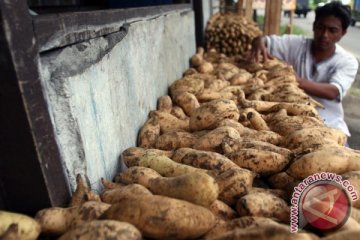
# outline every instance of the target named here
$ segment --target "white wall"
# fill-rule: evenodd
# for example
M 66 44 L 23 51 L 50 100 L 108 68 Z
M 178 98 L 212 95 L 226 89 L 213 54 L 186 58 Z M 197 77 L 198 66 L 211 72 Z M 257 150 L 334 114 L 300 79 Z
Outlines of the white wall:
M 89 179 L 93 189 L 101 190 L 100 177 L 112 179 L 119 169 L 120 165 L 118 160 L 122 151 L 131 146 L 135 146 L 138 131 L 147 118 L 149 111 L 156 109 L 157 98 L 167 93 L 168 86 L 182 75 L 189 66 L 189 59 L 195 51 L 195 29 L 193 12 L 189 10 L 184 10 L 154 18 L 150 17 L 132 22 L 124 39 L 115 44 L 116 34 L 106 36 L 70 46 L 41 55 L 41 66 L 42 82 L 46 95 L 53 124 L 54 124 L 58 143 L 72 190 L 74 190 L 76 173 L 85 174 Z

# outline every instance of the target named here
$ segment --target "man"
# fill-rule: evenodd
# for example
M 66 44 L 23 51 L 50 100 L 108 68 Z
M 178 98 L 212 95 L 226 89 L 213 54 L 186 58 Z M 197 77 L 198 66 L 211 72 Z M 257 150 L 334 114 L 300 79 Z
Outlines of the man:
M 308 39 L 302 36 L 287 35 L 281 36 L 273 36 L 259 37 L 254 39 L 252 45 L 251 57 L 259 63 L 261 56 L 264 61 L 274 56 L 292 65 L 296 72 L 299 85 L 305 92 L 324 105 L 325 109 L 318 109 L 327 126 L 341 129 L 347 136 L 351 136 L 344 120 L 344 114 L 341 101 L 355 79 L 358 67 L 358 63 L 355 57 L 336 44 L 345 34 L 351 20 L 349 9 L 339 2 L 332 2 L 316 9 L 316 16 L 313 25 L 313 31 L 314 35 L 313 39 Z

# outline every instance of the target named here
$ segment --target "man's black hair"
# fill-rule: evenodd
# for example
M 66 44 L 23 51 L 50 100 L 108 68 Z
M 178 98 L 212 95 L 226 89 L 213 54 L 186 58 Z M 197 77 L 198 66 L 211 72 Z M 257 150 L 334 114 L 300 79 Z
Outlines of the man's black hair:
M 342 23 L 342 30 L 346 30 L 350 24 L 351 20 L 351 12 L 349 6 L 343 5 L 341 2 L 335 1 L 327 4 L 321 7 L 318 7 L 315 11 L 316 15 L 315 19 L 315 23 L 320 18 L 328 16 L 335 16 L 335 17 L 340 19 Z

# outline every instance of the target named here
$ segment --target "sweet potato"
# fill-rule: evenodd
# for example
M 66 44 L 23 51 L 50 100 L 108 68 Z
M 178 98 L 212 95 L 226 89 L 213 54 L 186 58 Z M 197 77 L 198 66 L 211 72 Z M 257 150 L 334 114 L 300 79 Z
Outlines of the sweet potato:
M 157 106 L 157 110 L 160 111 L 164 112 L 171 113 L 172 107 L 173 105 L 171 97 L 167 95 L 163 96 L 161 96 L 158 100 Z
M 167 132 L 172 131 L 175 129 L 181 129 L 187 131 L 189 130 L 189 120 L 184 119 L 180 119 L 169 113 L 157 111 L 154 111 L 150 113 L 150 118 L 154 117 L 155 118 L 157 119 L 160 126 L 160 132 L 161 134 Z
M 139 184 L 130 184 L 123 186 L 119 186 L 116 188 L 104 190 L 101 195 L 101 198 L 104 203 L 113 204 L 118 202 L 123 198 L 136 197 L 141 197 L 145 195 L 152 195 L 152 193 L 145 187 Z
M 241 197 L 237 202 L 236 207 L 237 212 L 242 216 L 253 216 L 273 218 L 277 219 L 284 223 L 289 223 L 290 219 L 290 209 L 286 202 L 282 199 L 274 195 L 269 193 L 258 192 L 256 193 L 250 193 L 245 196 Z
M 60 237 L 59 240 L 87 239 L 88 240 L 108 239 L 119 240 L 141 240 L 142 236 L 139 230 L 134 226 L 129 223 L 111 220 L 96 220 L 90 222 L 84 223 L 67 232 Z
M 138 147 L 130 147 L 122 152 L 121 157 L 122 161 L 124 162 L 127 167 L 138 166 L 139 159 L 146 154 L 162 155 L 164 156 L 171 157 L 173 153 L 172 151 L 167 151 L 155 149 L 146 149 Z
M 152 193 L 179 199 L 185 200 L 201 206 L 208 207 L 218 198 L 219 192 L 219 188 L 214 178 L 205 173 L 194 172 L 175 177 L 160 177 L 154 178 L 149 180 L 149 188 Z
M 15 235 L 20 239 L 29 240 L 33 240 L 37 239 L 41 232 L 41 228 L 38 222 L 34 219 L 26 215 L 12 212 L 4 211 L 0 210 L 0 237 L 6 233 L 10 237 Z
M 208 209 L 185 201 L 157 195 L 149 196 L 127 198 L 123 198 L 117 203 L 112 205 L 103 216 L 102 218 L 128 222 L 132 224 L 140 230 L 145 237 L 160 239 L 191 239 L 199 237 L 204 234 L 215 225 L 215 216 Z
M 238 228 L 234 230 L 212 238 L 206 238 L 209 240 L 230 240 L 234 239 L 249 240 L 257 239 L 258 240 L 290 240 L 288 239 L 295 240 L 315 240 L 320 239 L 316 235 L 308 233 L 291 233 L 287 226 L 282 225 L 278 224 L 279 225 L 275 225 L 269 224 L 271 225 L 267 225 L 260 227 L 254 227 L 243 229 Z
M 133 166 L 118 174 L 115 178 L 115 182 L 119 183 L 128 184 L 132 184 L 134 183 L 139 184 L 148 188 L 149 186 L 149 180 L 157 178 L 162 176 L 154 170 L 150 168 L 143 167 L 137 166 Z
M 347 239 L 350 240 L 355 239 L 353 240 L 358 239 L 360 232 L 360 230 L 358 229 L 354 230 L 350 230 L 338 232 L 330 235 L 323 238 L 321 239 L 326 240 L 343 240 Z
M 166 150 L 175 150 L 179 148 L 182 148 L 193 147 L 193 146 L 197 140 L 197 137 L 193 134 L 189 132 L 178 130 L 180 131 L 174 131 L 165 133 L 159 136 L 156 141 L 155 146 L 157 149 Z
M 353 151 L 349 150 L 345 147 L 333 145 L 329 147 L 325 147 L 301 156 L 294 162 L 289 167 L 286 172 L 291 176 L 298 179 L 302 179 L 314 174 L 318 172 L 331 172 L 335 173 L 340 174 L 351 171 L 356 171 L 360 170 L 360 154 Z
M 181 148 L 176 150 L 172 158 L 176 162 L 188 165 L 199 168 L 210 170 L 215 170 L 221 173 L 229 169 L 234 168 L 238 168 L 238 166 L 229 159 L 223 155 L 215 152 L 203 151 L 187 148 Z
M 173 106 L 170 113 L 179 119 L 184 120 L 189 120 L 189 117 L 187 116 L 182 108 L 178 106 Z
M 200 46 L 197 50 L 196 54 L 194 54 L 191 58 L 191 64 L 193 67 L 197 67 L 201 65 L 201 63 L 205 60 L 203 59 L 204 49 L 201 47 Z
M 324 127 L 313 127 L 311 128 L 305 128 L 288 134 L 284 140 L 283 145 L 290 149 L 298 149 L 297 151 L 305 150 L 307 148 L 317 145 L 323 144 L 329 142 L 333 142 L 340 145 L 345 145 L 347 138 L 345 134 L 340 130 L 334 128 Z
M 270 130 L 270 129 L 265 121 L 262 117 L 260 113 L 258 113 L 255 109 L 249 108 L 247 108 L 241 111 L 241 115 L 245 115 L 246 117 L 249 121 L 254 129 L 259 130 Z
M 147 155 L 144 156 L 139 159 L 139 166 L 150 168 L 161 174 L 162 176 L 169 177 L 179 176 L 188 173 L 196 172 L 207 173 L 207 171 L 202 169 L 196 168 L 186 165 L 177 163 L 173 161 L 169 158 L 165 156 Z
M 234 101 L 224 99 L 216 100 L 202 104 L 201 106 L 193 111 L 190 117 L 190 128 L 192 131 L 196 131 L 208 129 L 213 129 L 216 127 L 217 123 L 226 118 L 233 119 L 237 121 L 239 118 L 239 112 L 237 107 Z
M 277 173 L 283 170 L 290 161 L 282 155 L 274 152 L 264 150 L 252 149 L 243 149 L 238 151 L 230 153 L 225 155 L 239 166 L 243 168 L 249 169 L 253 171 L 262 175 L 269 175 Z
M 348 180 L 352 186 L 353 186 L 355 191 L 356 191 L 358 195 L 358 199 L 354 201 L 352 201 L 352 206 L 358 208 L 360 208 L 360 170 L 358 171 L 352 171 L 342 174 L 342 177 L 343 181 L 346 180 Z
M 173 98 L 177 95 L 183 92 L 188 92 L 196 95 L 198 93 L 204 90 L 204 82 L 203 80 L 198 78 L 194 78 L 192 74 L 181 79 L 174 81 L 169 88 L 172 99 Z
M 226 171 L 215 177 L 216 182 L 218 183 L 220 195 L 219 193 L 219 200 L 224 202 L 230 206 L 234 205 L 238 199 L 248 193 L 252 186 L 255 174 L 248 170 L 239 168 L 233 168 Z
M 209 207 L 208 209 L 219 219 L 226 220 L 234 219 L 234 218 L 238 217 L 238 213 L 231 208 L 230 206 L 223 202 L 219 200 L 215 200 Z
M 150 148 L 154 147 L 157 138 L 160 134 L 160 125 L 156 117 L 152 117 L 148 119 L 142 127 L 139 132 L 138 139 L 138 147 L 146 148 Z
M 198 100 L 194 94 L 187 92 L 182 92 L 175 96 L 175 103 L 182 108 L 187 116 L 190 116 L 193 110 L 199 107 L 200 107 L 199 101 Z
M 201 137 L 196 140 L 193 146 L 194 149 L 201 150 L 217 152 L 222 153 L 222 149 L 221 144 L 224 138 L 236 139 L 240 138 L 240 136 L 238 132 L 234 128 L 230 127 L 218 127 Z
M 282 155 L 289 160 L 292 156 L 292 152 L 288 149 L 279 147 L 270 143 L 265 142 L 261 141 L 253 140 L 248 139 L 244 140 L 240 138 L 238 139 L 233 139 L 225 138 L 222 144 L 223 151 L 225 154 L 229 154 L 229 153 L 238 151 L 245 148 L 252 149 L 264 150 L 274 152 Z
M 261 217 L 243 216 L 243 217 L 232 219 L 228 221 L 222 221 L 218 224 L 205 235 L 206 239 L 210 239 L 215 238 L 229 232 L 233 231 L 237 229 L 246 229 L 254 227 L 259 228 L 263 227 L 264 226 L 272 226 L 276 227 L 281 225 L 275 221 L 269 218 Z
M 272 188 L 279 189 L 284 189 L 287 184 L 295 181 L 295 179 L 285 172 L 281 172 L 277 173 L 268 177 L 267 180 L 267 181 Z
M 43 209 L 37 212 L 35 218 L 39 223 L 41 227 L 41 232 L 45 234 L 58 235 L 65 233 L 67 230 L 85 222 L 91 221 L 99 218 L 111 205 L 105 203 L 92 201 L 89 201 L 78 207 L 73 207 L 65 208 L 55 207 Z

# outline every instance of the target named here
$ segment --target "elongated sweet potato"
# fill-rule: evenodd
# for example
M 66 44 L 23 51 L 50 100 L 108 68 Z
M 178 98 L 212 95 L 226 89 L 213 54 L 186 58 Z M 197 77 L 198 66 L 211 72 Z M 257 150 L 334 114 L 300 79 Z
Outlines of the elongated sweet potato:
M 205 173 L 194 172 L 175 177 L 162 177 L 154 178 L 149 180 L 149 189 L 155 194 L 161 195 L 184 200 L 188 201 L 201 206 L 208 207 L 218 198 L 219 192 L 219 188 L 214 178 Z
M 141 240 L 142 236 L 139 230 L 134 226 L 129 223 L 111 220 L 97 220 L 85 223 L 84 223 L 67 232 L 60 237 L 59 240 L 69 240 L 80 239 L 95 240 L 101 239 L 124 240 Z
M 133 166 L 118 174 L 115 178 L 115 182 L 120 183 L 127 184 L 131 184 L 136 183 L 148 188 L 149 186 L 149 181 L 156 178 L 161 177 L 161 175 L 153 169 L 144 167 L 137 166 Z
M 207 171 L 206 170 L 197 168 L 182 164 L 177 163 L 165 156 L 148 155 L 142 156 L 139 161 L 139 166 L 150 168 L 154 170 L 163 176 L 167 177 L 171 177 L 178 176 L 188 173 L 196 172 L 207 173 Z
M 215 225 L 215 216 L 208 209 L 185 201 L 157 195 L 152 196 L 147 196 L 121 199 L 118 203 L 112 205 L 103 216 L 102 218 L 128 222 L 132 224 L 140 230 L 144 236 L 156 239 L 193 239 L 203 235 Z
M 139 158 L 147 154 L 161 155 L 169 157 L 171 157 L 173 153 L 172 151 L 167 151 L 155 149 L 146 149 L 138 147 L 130 147 L 122 152 L 121 157 L 122 161 L 124 162 L 127 167 L 138 166 Z
M 199 168 L 218 171 L 221 173 L 229 169 L 234 168 L 238 168 L 238 166 L 229 159 L 223 155 L 215 152 L 204 151 L 187 148 L 180 148 L 174 152 L 172 159 L 177 162 Z
M 59 235 L 64 233 L 71 228 L 73 228 L 78 225 L 86 222 L 98 219 L 111 205 L 105 203 L 92 201 L 89 201 L 78 207 L 63 208 L 57 207 L 43 209 L 37 212 L 35 219 L 40 223 L 42 233 L 47 234 L 55 235 Z
M 210 239 L 218 237 L 228 232 L 235 231 L 233 230 L 240 229 L 246 229 L 254 227 L 256 228 L 260 228 L 264 226 L 275 226 L 273 227 L 281 226 L 280 224 L 270 218 L 260 217 L 247 216 L 243 216 L 243 217 L 232 219 L 228 221 L 222 221 L 218 224 L 206 234 L 206 239 Z
M 222 147 L 225 154 L 229 154 L 229 153 L 238 151 L 239 150 L 249 148 L 253 149 L 264 150 L 274 152 L 282 155 L 289 160 L 292 156 L 292 152 L 289 150 L 285 148 L 279 147 L 270 143 L 265 142 L 261 141 L 246 139 L 244 140 L 240 138 L 238 139 L 231 139 L 227 138 L 223 140 Z
M 156 149 L 167 150 L 175 150 L 179 148 L 184 148 L 193 146 L 197 139 L 197 137 L 193 134 L 189 132 L 183 131 L 171 131 L 173 132 L 168 132 L 163 134 L 157 138 L 155 145 Z
M 330 172 L 340 174 L 351 171 L 356 171 L 360 170 L 360 154 L 353 151 L 345 147 L 333 145 L 329 147 L 325 147 L 301 156 L 290 165 L 286 172 L 291 176 L 298 179 L 302 179 L 319 172 Z
M 196 140 L 193 146 L 194 149 L 200 150 L 211 151 L 215 152 L 222 153 L 222 149 L 221 144 L 225 138 L 236 139 L 240 138 L 240 134 L 234 128 L 230 127 L 218 127 L 201 137 Z
M 116 187 L 118 188 L 108 189 L 102 192 L 101 196 L 102 202 L 110 204 L 114 204 L 118 202 L 122 199 L 124 198 L 135 197 L 140 197 L 148 195 L 152 195 L 152 193 L 145 187 L 139 184 L 130 184 L 122 187 L 120 186 Z
M 181 129 L 187 131 L 189 130 L 189 120 L 185 119 L 180 119 L 169 113 L 157 111 L 154 111 L 149 114 L 151 119 L 153 117 L 157 119 L 160 126 L 160 134 L 171 131 L 178 129 Z
M 252 149 L 241 149 L 241 150 L 224 155 L 233 161 L 239 166 L 243 168 L 249 169 L 253 171 L 262 175 L 269 175 L 277 173 L 283 170 L 290 161 L 282 155 L 274 152 L 264 150 Z

